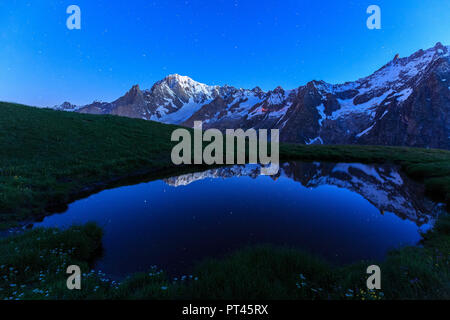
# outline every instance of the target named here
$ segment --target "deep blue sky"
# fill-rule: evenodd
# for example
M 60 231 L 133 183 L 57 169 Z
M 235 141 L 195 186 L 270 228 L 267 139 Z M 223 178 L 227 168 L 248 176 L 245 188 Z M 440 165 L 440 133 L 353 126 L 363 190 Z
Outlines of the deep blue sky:
M 353 80 L 371 73 L 393 58 L 396 53 L 406 56 L 421 48 L 429 48 L 439 41 L 450 46 L 450 0 L 369 1 L 305 0 L 250 1 L 238 0 L 153 1 L 147 0 L 113 1 L 109 0 L 27 1 L 0 0 L 0 100 L 42 106 L 58 104 L 66 100 L 78 104 L 90 103 L 95 99 L 113 101 L 136 83 L 147 89 L 156 81 L 171 73 L 178 73 L 208 84 L 227 84 L 250 89 L 258 85 L 266 91 L 280 85 L 288 90 L 314 79 L 321 79 L 333 83 Z M 67 30 L 66 25 L 66 7 L 71 4 L 79 5 L 82 14 L 81 30 Z M 368 30 L 366 8 L 372 4 L 380 5 L 382 15 L 382 30 Z

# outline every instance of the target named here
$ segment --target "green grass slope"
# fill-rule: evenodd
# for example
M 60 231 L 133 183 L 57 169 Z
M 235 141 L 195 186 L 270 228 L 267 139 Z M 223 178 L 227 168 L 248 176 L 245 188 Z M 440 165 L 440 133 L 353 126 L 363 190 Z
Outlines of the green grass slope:
M 9 103 L 0 103 L 0 222 L 6 223 L 11 221 L 25 219 L 35 215 L 42 215 L 46 211 L 56 209 L 80 195 L 82 191 L 88 192 L 102 187 L 102 183 L 144 170 L 156 172 L 170 165 L 170 152 L 171 148 L 170 135 L 174 127 L 154 122 L 113 116 L 104 116 L 86 115 L 35 108 Z
M 108 115 L 90 115 L 34 108 L 22 105 L 0 102 L 0 228 L 11 225 L 16 222 L 30 220 L 37 216 L 43 216 L 51 212 L 63 210 L 68 203 L 83 196 L 101 189 L 144 177 L 148 180 L 179 172 L 187 169 L 174 166 L 170 160 L 171 147 L 175 144 L 170 141 L 171 132 L 178 127 L 155 122 Z M 450 200 L 450 152 L 445 150 L 433 150 L 413 148 L 373 146 L 320 146 L 286 145 L 280 147 L 280 160 L 291 160 L 347 162 L 392 162 L 400 164 L 409 175 L 425 182 L 429 195 L 441 200 Z

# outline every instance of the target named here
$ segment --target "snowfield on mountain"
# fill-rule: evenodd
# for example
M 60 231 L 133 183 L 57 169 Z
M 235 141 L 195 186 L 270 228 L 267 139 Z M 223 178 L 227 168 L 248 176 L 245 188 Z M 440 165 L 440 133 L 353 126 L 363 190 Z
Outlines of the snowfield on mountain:
M 211 86 L 197 82 L 186 76 L 170 75 L 154 84 L 151 89 L 141 90 L 138 85 L 133 86 L 125 95 L 110 103 L 97 101 L 85 106 L 76 106 L 66 102 L 54 109 L 96 114 L 111 114 L 191 127 L 194 121 L 203 121 L 203 128 L 217 128 L 221 130 L 229 128 L 280 129 L 280 141 L 307 144 L 351 144 L 411 146 L 450 149 L 450 88 L 447 81 L 450 77 L 450 46 L 437 45 L 427 50 L 420 50 L 408 57 L 400 58 L 396 57 L 371 75 L 353 82 L 334 84 L 314 80 L 292 90 L 284 90 L 281 86 L 266 92 L 257 87 L 251 90 L 227 86 Z

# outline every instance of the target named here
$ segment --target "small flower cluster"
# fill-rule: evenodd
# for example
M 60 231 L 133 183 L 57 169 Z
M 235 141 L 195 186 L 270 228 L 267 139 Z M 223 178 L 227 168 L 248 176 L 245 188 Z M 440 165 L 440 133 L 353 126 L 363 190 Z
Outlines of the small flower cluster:
M 307 281 L 306 282 L 306 278 L 301 272 L 299 275 L 299 279 L 301 279 L 297 282 L 296 283 L 296 287 L 299 289 L 307 289 L 309 285 Z M 321 294 L 323 291 L 323 289 L 319 287 L 315 288 L 311 286 L 310 285 L 309 290 L 316 296 L 317 294 Z
M 183 275 L 179 278 L 175 277 L 174 276 L 173 281 L 175 284 L 178 280 L 181 281 L 192 280 L 197 281 L 198 279 L 198 277 L 194 277 L 193 275 L 186 276 L 188 275 Z
M 384 294 L 382 291 L 378 290 L 366 289 L 367 290 L 361 289 L 357 289 L 353 290 L 349 288 L 345 294 L 346 299 L 367 300 L 380 300 L 384 298 Z

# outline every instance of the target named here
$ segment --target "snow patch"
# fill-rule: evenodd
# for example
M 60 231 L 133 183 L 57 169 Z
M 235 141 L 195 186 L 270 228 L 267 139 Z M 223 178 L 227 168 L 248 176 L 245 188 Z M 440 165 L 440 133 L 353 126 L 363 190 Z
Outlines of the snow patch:
M 374 109 L 382 103 L 382 102 L 394 91 L 390 89 L 379 96 L 375 97 L 368 101 L 364 103 L 357 105 L 353 103 L 354 98 L 343 100 L 337 99 L 341 107 L 341 108 L 333 112 L 329 118 L 335 120 L 341 117 L 354 113 L 365 113 L 373 117 L 375 113 Z
M 313 139 L 310 139 L 309 141 L 304 144 L 308 145 L 315 144 L 317 141 L 321 143 L 319 144 L 324 144 L 322 138 L 319 136 Z
M 322 126 L 322 123 L 325 118 L 326 120 L 326 116 L 324 112 L 325 108 L 323 104 L 322 104 L 318 106 L 317 107 L 317 111 L 318 111 L 321 118 L 318 120 L 319 126 Z
M 368 165 L 357 163 L 339 163 L 333 168 L 332 172 L 340 171 L 349 174 L 349 169 L 352 168 L 359 170 L 365 173 L 367 175 L 373 177 L 382 183 L 386 181 L 380 176 L 375 168 L 375 167 Z
M 397 97 L 397 101 L 402 102 L 404 101 L 412 94 L 413 90 L 412 88 L 407 88 L 396 94 L 395 93 L 395 97 Z
M 191 96 L 188 103 L 184 104 L 180 109 L 172 113 L 166 115 L 166 114 L 159 119 L 160 122 L 173 124 L 177 124 L 181 123 L 186 120 L 196 112 L 205 104 L 209 103 L 211 101 L 209 101 L 202 103 L 198 103 L 194 102 L 194 100 Z
M 358 138 L 364 135 L 370 131 L 373 127 L 375 124 L 371 125 L 371 126 L 355 136 Z
M 274 117 L 278 118 L 279 117 L 283 117 L 289 109 L 291 107 L 292 103 L 293 102 L 288 102 L 285 107 L 277 111 L 274 111 L 269 113 L 269 117 L 274 118 Z

